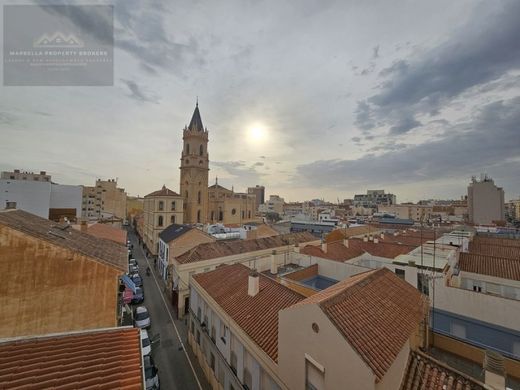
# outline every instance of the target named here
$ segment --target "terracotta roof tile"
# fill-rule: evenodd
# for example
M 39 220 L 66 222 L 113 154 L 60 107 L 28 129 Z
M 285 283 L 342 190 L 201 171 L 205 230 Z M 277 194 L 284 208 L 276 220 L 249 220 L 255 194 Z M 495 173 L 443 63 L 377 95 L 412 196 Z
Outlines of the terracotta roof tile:
M 127 247 L 109 240 L 95 237 L 89 234 L 78 231 L 67 225 L 56 223 L 21 210 L 5 210 L 0 212 L 0 224 L 37 238 L 47 241 L 51 243 L 82 254 L 125 272 L 128 270 L 127 255 Z
M 317 304 L 364 361 L 373 371 L 377 382 L 381 380 L 409 338 L 423 320 L 427 309 L 427 300 L 419 291 L 386 268 L 381 268 L 356 275 L 340 282 L 300 302 L 296 305 Z
M 248 279 L 250 268 L 240 264 L 222 266 L 212 271 L 194 275 L 194 279 L 237 324 L 273 361 L 277 361 L 278 355 L 278 312 L 302 300 L 303 296 L 267 277 L 261 274 L 259 282 L 260 288 L 259 292 L 255 297 L 248 296 Z
M 116 328 L 108 330 L 99 330 L 32 338 L 22 338 L 0 342 L 0 388 L 4 389 L 87 389 L 91 388 L 102 389 L 142 389 L 143 381 L 141 362 L 140 334 L 138 329 L 132 328 Z
M 462 271 L 491 276 L 506 279 L 520 281 L 520 259 L 504 258 L 479 254 L 460 252 L 458 264 L 461 271 Z
M 302 233 L 294 233 L 257 239 L 230 241 L 220 241 L 200 244 L 191 250 L 177 257 L 176 260 L 181 264 L 185 264 L 222 257 L 268 249 L 291 245 L 304 242 L 315 241 L 316 237 L 306 231 Z
M 163 185 L 163 187 L 159 190 L 153 192 L 146 195 L 144 198 L 156 196 L 181 196 L 174 191 L 167 188 Z
M 473 242 L 484 244 L 506 246 L 520 247 L 520 240 L 518 239 L 502 238 L 491 237 L 475 236 Z
M 479 240 L 474 240 L 469 243 L 469 247 L 468 251 L 471 253 L 475 253 L 497 257 L 510 258 L 520 260 L 520 246 L 509 246 L 493 243 L 486 243 Z
M 87 228 L 87 233 L 99 238 L 107 239 L 115 242 L 121 244 L 126 245 L 127 241 L 127 232 L 123 229 L 106 224 L 96 223 Z
M 407 365 L 401 385 L 400 390 L 432 389 L 455 390 L 482 390 L 486 388 L 483 384 L 468 376 L 451 368 L 447 365 L 421 352 L 411 352 L 408 361 Z

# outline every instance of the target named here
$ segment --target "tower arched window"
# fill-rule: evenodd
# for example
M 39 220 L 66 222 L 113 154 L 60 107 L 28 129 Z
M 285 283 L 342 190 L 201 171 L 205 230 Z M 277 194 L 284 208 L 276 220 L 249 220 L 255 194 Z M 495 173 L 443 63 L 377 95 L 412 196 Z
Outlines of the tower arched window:
M 188 196 L 188 192 L 186 189 L 185 193 L 185 197 L 187 200 Z
M 201 157 L 202 156 L 204 151 L 203 146 L 204 145 L 200 145 L 199 149 L 199 153 Z
M 188 144 L 186 144 L 186 154 L 189 154 L 190 152 L 190 145 Z
M 161 227 L 163 226 L 163 216 L 159 216 L 158 219 L 158 226 Z
M 201 212 L 199 209 L 197 212 L 197 223 L 200 223 L 201 221 Z
M 201 191 L 198 191 L 197 200 L 198 198 L 198 204 L 201 204 Z

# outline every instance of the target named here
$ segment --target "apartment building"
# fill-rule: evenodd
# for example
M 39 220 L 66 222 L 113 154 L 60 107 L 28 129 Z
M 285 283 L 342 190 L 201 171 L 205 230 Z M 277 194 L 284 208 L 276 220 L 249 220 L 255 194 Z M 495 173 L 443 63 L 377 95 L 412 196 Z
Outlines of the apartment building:
M 83 186 L 82 217 L 92 220 L 105 219 L 118 219 L 122 220 L 126 218 L 127 209 L 126 206 L 127 196 L 123 188 L 118 188 L 116 179 L 111 179 L 105 180 L 97 179 L 94 186 Z
M 198 359 L 212 387 L 230 389 L 334 389 L 339 388 L 372 389 L 416 389 L 418 384 L 426 386 L 436 385 L 448 389 L 459 387 L 469 389 L 482 389 L 485 385 L 455 371 L 420 351 L 426 341 L 428 304 L 423 295 L 385 268 L 365 272 L 342 281 L 313 295 L 306 297 L 282 285 L 274 279 L 236 263 L 194 276 L 192 280 L 188 342 Z
M 247 193 L 251 195 L 255 195 L 256 199 L 255 208 L 255 213 L 259 211 L 258 210 L 259 206 L 265 202 L 265 187 L 263 186 L 257 185 L 254 187 L 248 187 L 247 192 Z
M 48 175 L 46 171 L 41 171 L 38 173 L 23 171 L 19 170 L 18 168 L 13 171 L 3 171 L 0 176 L 0 179 L 9 180 L 17 180 L 32 181 L 51 182 L 51 175 Z
M 354 196 L 353 203 L 353 207 L 375 208 L 380 205 L 391 205 L 396 204 L 396 198 L 395 194 L 385 193 L 385 190 L 367 190 L 367 194 L 358 194 Z
M 283 198 L 277 195 L 270 195 L 269 200 L 259 206 L 259 211 L 262 213 L 276 213 L 280 215 L 282 215 L 282 214 L 284 210 L 284 206 L 285 202 Z
M 148 250 L 152 255 L 157 256 L 159 252 L 159 235 L 164 229 L 172 224 L 183 224 L 184 212 L 184 198 L 164 185 L 160 190 L 152 192 L 144 197 L 144 205 L 142 227 L 139 228 L 142 239 Z
M 486 175 L 482 175 L 479 181 L 474 176 L 467 189 L 468 195 L 468 211 L 470 223 L 477 225 L 487 225 L 506 220 L 505 218 L 504 190 L 496 186 L 493 180 Z

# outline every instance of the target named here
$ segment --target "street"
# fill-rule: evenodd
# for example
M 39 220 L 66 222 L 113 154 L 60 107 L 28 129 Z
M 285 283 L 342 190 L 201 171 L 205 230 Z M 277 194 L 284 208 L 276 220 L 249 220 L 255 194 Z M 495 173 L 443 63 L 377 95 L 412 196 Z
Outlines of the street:
M 138 262 L 140 275 L 143 279 L 144 294 L 145 298 L 142 304 L 148 309 L 151 319 L 151 328 L 148 332 L 152 340 L 159 334 L 161 343 L 152 345 L 152 356 L 159 370 L 160 386 L 163 390 L 193 390 L 211 389 L 196 359 L 187 343 L 187 327 L 183 321 L 177 320 L 174 314 L 170 311 L 171 307 L 167 297 L 162 291 L 165 285 L 157 273 L 152 260 L 148 261 L 143 250 L 139 245 L 138 238 L 132 230 L 128 228 L 128 238 L 133 245 L 133 256 Z M 146 275 L 146 267 L 150 267 L 152 272 L 150 276 Z

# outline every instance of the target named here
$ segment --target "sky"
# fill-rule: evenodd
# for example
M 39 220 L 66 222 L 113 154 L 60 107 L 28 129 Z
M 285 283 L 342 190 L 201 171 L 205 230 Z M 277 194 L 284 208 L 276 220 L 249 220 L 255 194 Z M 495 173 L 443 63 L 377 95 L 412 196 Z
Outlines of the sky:
M 202 119 L 209 132 L 210 184 L 218 177 L 219 184 L 241 191 L 252 185 L 265 185 L 267 194 L 278 194 L 288 201 L 322 198 L 335 202 L 372 189 L 383 189 L 397 195 L 398 202 L 426 199 L 458 199 L 465 194 L 471 176 L 487 172 L 506 192 L 506 199 L 520 197 L 520 1 L 372 1 L 282 0 L 192 1 L 124 0 L 112 2 L 81 1 L 52 1 L 52 4 L 114 4 L 114 85 L 102 87 L 0 87 L 0 170 L 22 169 L 32 171 L 47 170 L 57 183 L 93 185 L 96 178 L 116 178 L 129 194 L 143 196 L 165 185 L 178 192 L 182 129 L 190 121 L 197 97 Z M 81 15 L 61 15 L 73 24 L 82 25 Z

